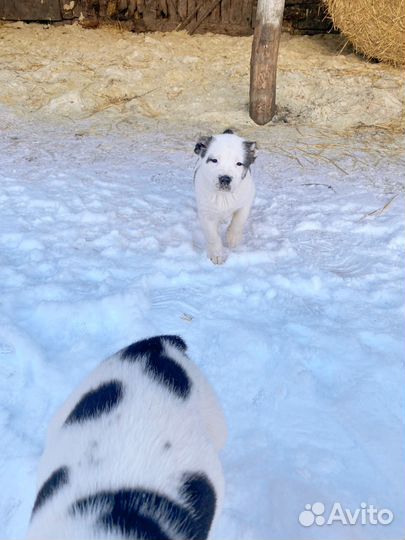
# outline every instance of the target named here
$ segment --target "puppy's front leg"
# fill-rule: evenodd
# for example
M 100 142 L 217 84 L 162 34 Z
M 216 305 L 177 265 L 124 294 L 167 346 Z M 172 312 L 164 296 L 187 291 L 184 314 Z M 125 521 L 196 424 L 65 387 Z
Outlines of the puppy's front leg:
M 218 222 L 219 221 L 202 217 L 201 222 L 207 244 L 207 254 L 211 261 L 215 264 L 223 264 L 225 260 L 223 252 L 223 248 L 220 236 L 218 232 Z
M 227 240 L 229 248 L 233 248 L 239 245 L 242 239 L 244 226 L 248 218 L 250 211 L 251 205 L 242 208 L 236 211 L 233 215 L 232 220 L 228 228 L 227 233 Z

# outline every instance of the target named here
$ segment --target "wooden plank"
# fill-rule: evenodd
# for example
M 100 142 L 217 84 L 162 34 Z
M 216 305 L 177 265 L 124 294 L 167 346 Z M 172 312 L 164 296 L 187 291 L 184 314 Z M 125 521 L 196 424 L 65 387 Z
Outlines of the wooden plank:
M 177 5 L 178 3 L 177 8 L 180 19 L 183 20 L 187 17 L 187 0 L 178 0 Z
M 157 20 L 157 16 L 158 4 L 159 0 L 149 0 L 145 2 L 143 13 L 143 23 L 147 29 L 158 30 Z
M 242 9 L 242 14 L 241 21 L 243 25 L 245 24 L 250 27 L 252 27 L 252 0 L 243 0 Z
M 187 25 L 191 23 L 192 21 L 196 21 L 197 15 L 199 8 L 203 6 L 205 0 L 188 0 L 188 3 L 187 16 L 182 22 L 176 29 L 177 30 L 181 30 L 185 29 Z
M 187 16 L 192 15 L 190 14 L 194 13 L 194 16 L 191 17 L 191 20 L 193 20 L 193 17 L 196 21 L 196 10 L 201 3 L 202 3 L 201 0 L 188 0 L 188 5 Z
M 110 4 L 109 0 L 99 0 L 99 17 L 101 18 L 105 18 L 108 14 L 108 9 Z M 91 2 L 92 1 L 88 2 L 91 3 Z
M 214 8 L 218 5 L 221 0 L 210 0 L 212 1 L 207 4 L 203 5 L 198 11 L 197 21 L 190 23 L 188 27 L 188 32 L 192 35 L 195 31 L 200 25 L 210 14 Z
M 136 8 L 136 0 L 128 0 L 128 6 L 127 13 L 128 19 L 132 19 L 134 16 Z
M 212 11 L 208 16 L 208 19 L 214 23 L 221 24 L 221 0 L 218 4 Z
M 222 0 L 221 7 L 221 20 L 224 25 L 226 25 L 231 22 L 230 21 L 231 1 L 232 0 Z
M 120 20 L 129 20 L 134 21 L 136 31 L 155 31 L 163 28 L 186 28 L 191 31 L 200 33 L 206 31 L 231 35 L 249 35 L 254 32 L 256 8 L 258 0 L 220 0 L 207 16 L 206 11 L 210 4 L 211 0 L 0 0 L 0 5 L 4 11 L 4 6 L 14 5 L 19 7 L 29 5 L 44 5 L 53 1 L 59 2 L 61 14 L 58 18 L 67 19 L 77 18 L 82 10 L 86 17 L 97 18 L 101 21 L 108 16 L 114 18 L 118 16 Z M 322 0 L 285 0 L 285 4 L 283 28 L 293 33 L 306 34 L 323 33 L 330 31 L 331 23 L 329 19 L 325 19 L 324 14 Z M 115 4 L 117 9 L 111 9 Z
M 158 12 L 160 17 L 167 18 L 167 17 L 169 13 L 169 8 L 166 0 L 159 0 L 158 3 Z
M 0 19 L 18 21 L 16 20 L 33 21 L 58 21 L 62 20 L 62 15 L 59 0 L 32 0 L 28 1 L 14 0 L 0 0 Z
M 284 0 L 259 0 L 258 5 L 256 19 L 256 26 L 253 39 L 250 72 L 250 101 L 249 114 L 253 121 L 260 125 L 264 125 L 270 121 L 275 113 L 277 64 L 279 44 L 281 33 L 284 5 Z
M 179 19 L 179 17 L 176 4 L 177 2 L 174 0 L 167 0 L 168 6 L 168 14 L 170 19 L 174 21 L 178 21 Z
M 257 4 L 257 0 L 253 0 L 252 5 L 252 10 L 251 14 L 252 20 L 252 26 L 253 30 L 255 28 L 256 20 Z
M 230 22 L 234 24 L 240 25 L 241 24 L 242 14 L 242 4 L 243 0 L 232 0 L 231 7 L 230 18 Z

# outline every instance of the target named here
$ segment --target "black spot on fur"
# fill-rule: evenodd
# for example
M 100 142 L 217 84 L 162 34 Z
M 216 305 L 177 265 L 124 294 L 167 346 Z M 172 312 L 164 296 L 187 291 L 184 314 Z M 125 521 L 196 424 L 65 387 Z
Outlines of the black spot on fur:
M 162 344 L 161 340 L 163 340 L 167 343 L 177 348 L 184 353 L 187 351 L 187 346 L 183 339 L 179 336 L 173 335 L 162 335 L 138 341 L 127 347 L 122 353 L 126 352 L 131 355 L 137 356 L 141 354 L 146 354 L 153 350 L 162 350 Z
M 186 399 L 190 394 L 192 383 L 183 367 L 173 359 L 167 356 L 163 346 L 164 342 L 176 347 L 184 353 L 187 349 L 185 342 L 179 336 L 166 336 L 164 335 L 142 340 L 131 345 L 121 352 L 121 359 L 131 361 L 140 361 L 144 359 L 144 370 L 155 380 L 163 385 L 182 399 Z
M 69 479 L 69 471 L 68 467 L 64 466 L 54 471 L 50 476 L 44 483 L 40 489 L 35 500 L 32 512 L 32 515 L 40 508 L 44 505 L 46 501 L 50 498 L 61 488 L 68 483 Z
M 209 146 L 213 138 L 212 136 L 201 136 L 195 145 L 194 152 L 202 158 L 205 156 Z
M 233 130 L 229 129 L 227 129 L 222 133 L 225 134 L 234 134 Z
M 170 538 L 160 527 L 159 523 L 153 514 L 159 514 L 159 507 L 162 498 L 150 492 L 135 490 L 120 490 L 118 491 L 104 491 L 78 500 L 70 507 L 69 512 L 73 516 L 78 513 L 82 515 L 90 512 L 95 514 L 95 524 L 104 531 L 127 538 L 141 538 L 147 540 L 165 540 Z M 163 505 L 162 511 L 166 510 Z
M 245 151 L 244 164 L 248 169 L 250 166 L 255 160 L 257 156 L 257 145 L 255 142 L 245 141 L 243 143 Z
M 206 519 L 201 520 L 201 514 L 206 514 L 205 509 L 197 509 L 195 505 L 206 502 L 207 497 L 199 496 L 199 489 L 192 484 L 185 489 L 188 505 L 183 506 L 156 492 L 145 490 L 129 489 L 114 491 L 104 491 L 76 501 L 68 510 L 71 515 L 90 513 L 94 515 L 95 526 L 102 529 L 101 533 L 107 532 L 127 538 L 141 538 L 145 540 L 164 540 L 172 538 L 186 538 L 190 540 L 202 540 L 207 537 L 210 525 Z
M 123 397 L 123 390 L 122 383 L 116 380 L 113 380 L 102 384 L 95 389 L 86 393 L 76 405 L 65 421 L 65 424 L 72 424 L 76 422 L 80 422 L 91 419 L 95 419 L 103 414 L 108 413 L 120 403 Z
M 186 475 L 184 483 L 181 489 L 181 495 L 193 509 L 194 525 L 198 538 L 207 538 L 215 512 L 216 506 L 216 495 L 213 487 L 207 476 L 202 473 L 195 473 Z
M 163 449 L 166 451 L 170 449 L 171 449 L 172 445 L 168 440 L 163 446 Z
M 167 387 L 180 397 L 184 399 L 187 398 L 190 392 L 191 383 L 187 375 L 182 366 L 164 354 L 156 355 L 151 354 L 146 366 L 146 371 L 150 373 L 152 377 Z

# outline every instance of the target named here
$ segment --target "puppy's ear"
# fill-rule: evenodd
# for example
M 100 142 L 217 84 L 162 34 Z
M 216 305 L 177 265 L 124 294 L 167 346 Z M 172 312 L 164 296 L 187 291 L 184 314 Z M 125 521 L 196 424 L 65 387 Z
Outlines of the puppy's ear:
M 244 141 L 245 155 L 245 162 L 248 167 L 254 162 L 257 156 L 258 152 L 258 148 L 256 142 L 246 141 Z
M 201 136 L 198 140 L 195 146 L 194 151 L 196 154 L 203 158 L 205 155 L 207 151 L 208 147 L 211 142 L 212 138 L 212 136 Z
M 231 129 L 227 129 L 222 133 L 225 134 L 234 134 L 234 133 Z

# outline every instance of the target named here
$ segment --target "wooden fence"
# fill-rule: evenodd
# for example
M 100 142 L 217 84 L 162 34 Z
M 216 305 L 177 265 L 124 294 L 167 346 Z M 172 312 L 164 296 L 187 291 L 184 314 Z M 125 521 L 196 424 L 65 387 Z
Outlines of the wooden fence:
M 0 0 L 0 19 L 7 20 L 51 21 L 67 21 L 77 19 L 81 13 L 84 17 L 83 26 L 96 26 L 104 22 L 119 22 L 130 27 L 134 32 L 155 31 L 172 31 L 178 29 L 185 29 L 191 33 L 197 32 L 201 33 L 210 32 L 234 35 L 251 35 L 254 29 L 257 0 L 32 0 L 28 1 L 16 0 Z M 283 29 L 292 33 L 307 34 L 325 33 L 331 30 L 331 22 L 326 17 L 321 0 L 286 0 L 284 14 Z

